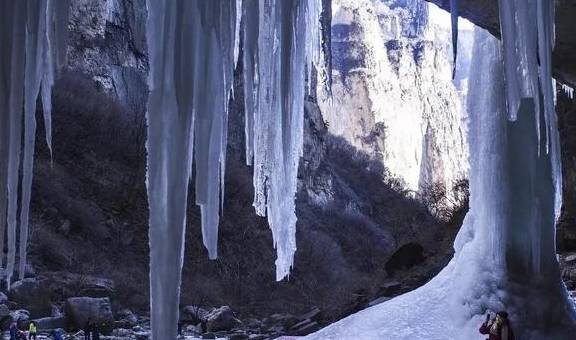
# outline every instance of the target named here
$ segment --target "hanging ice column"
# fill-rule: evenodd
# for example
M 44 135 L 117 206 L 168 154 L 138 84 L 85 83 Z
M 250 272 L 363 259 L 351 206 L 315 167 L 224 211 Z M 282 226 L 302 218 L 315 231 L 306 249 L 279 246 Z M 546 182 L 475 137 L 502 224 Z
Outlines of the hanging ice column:
M 6 281 L 10 284 L 15 264 L 18 226 L 19 220 L 19 278 L 24 278 L 28 237 L 29 212 L 36 128 L 35 114 L 36 110 L 36 101 L 41 91 L 46 131 L 46 138 L 51 150 L 51 91 L 56 71 L 63 65 L 66 51 L 65 46 L 68 17 L 68 0 L 28 0 L 26 1 L 0 1 L 0 39 L 2 46 L 0 53 L 0 139 L 0 247 L 4 246 L 4 235 L 7 234 L 8 254 L 6 268 Z M 22 133 L 24 133 L 24 144 L 22 149 Z M 19 179 L 19 170 L 22 174 L 21 183 Z M 20 215 L 18 221 L 17 214 L 19 209 Z M 22 199 L 18 205 L 18 196 Z
M 470 209 L 455 242 L 455 256 L 446 268 L 424 287 L 358 313 L 308 337 L 312 339 L 367 339 L 384 338 L 394 340 L 408 339 L 435 340 L 450 338 L 462 340 L 479 338 L 478 330 L 486 312 L 509 311 L 517 339 L 543 339 L 572 340 L 576 329 L 576 312 L 561 281 L 554 242 L 556 215 L 560 200 L 560 183 L 558 137 L 553 103 L 550 54 L 553 42 L 553 1 L 502 0 L 500 6 L 504 56 L 497 40 L 482 30 L 476 33 L 469 92 L 471 166 L 470 181 L 471 202 Z
M 181 273 L 183 261 L 188 185 L 190 179 L 193 156 L 196 164 L 196 202 L 201 207 L 203 236 L 210 258 L 216 258 L 218 224 L 225 157 L 228 105 L 233 80 L 234 56 L 236 48 L 236 1 L 148 0 L 147 34 L 151 69 L 149 77 L 150 92 L 147 112 L 148 128 L 148 167 L 147 182 L 150 212 L 150 252 L 151 302 L 153 339 L 176 339 Z
M 320 18 L 322 11 L 322 0 L 305 1 L 264 0 L 259 2 L 245 0 L 243 12 L 244 69 L 247 157 L 247 162 L 254 165 L 254 179 L 255 195 L 254 204 L 257 214 L 263 216 L 267 215 L 277 253 L 276 268 L 276 276 L 279 281 L 289 274 L 296 248 L 296 220 L 294 199 L 297 187 L 297 175 L 299 160 L 302 154 L 303 134 L 303 111 L 307 73 L 310 80 L 313 67 L 321 68 L 321 43 Z

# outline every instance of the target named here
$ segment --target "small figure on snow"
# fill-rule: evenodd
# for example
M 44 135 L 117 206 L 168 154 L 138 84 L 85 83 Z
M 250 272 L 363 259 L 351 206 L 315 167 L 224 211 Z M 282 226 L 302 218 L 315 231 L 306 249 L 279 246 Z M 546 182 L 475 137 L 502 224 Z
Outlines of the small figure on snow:
M 91 336 L 92 328 L 92 320 L 89 318 L 85 324 L 83 328 L 84 334 L 84 340 L 90 340 Z
M 481 334 L 489 335 L 489 338 L 486 340 L 513 340 L 515 339 L 513 331 L 510 322 L 508 318 L 508 312 L 502 311 L 497 313 L 493 319 L 490 318 L 490 314 L 487 315 L 486 320 L 482 325 L 479 330 Z

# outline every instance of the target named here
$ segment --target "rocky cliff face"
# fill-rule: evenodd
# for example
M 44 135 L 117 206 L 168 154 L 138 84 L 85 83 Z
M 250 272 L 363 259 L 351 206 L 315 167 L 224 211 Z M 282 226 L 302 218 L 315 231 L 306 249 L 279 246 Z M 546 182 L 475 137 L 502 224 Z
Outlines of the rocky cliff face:
M 332 51 L 334 74 L 333 97 L 320 98 L 320 106 L 331 133 L 340 136 L 376 159 L 380 159 L 391 174 L 404 180 L 408 188 L 419 192 L 437 183 L 449 188 L 453 183 L 467 174 L 467 149 L 462 98 L 451 79 L 451 60 L 450 33 L 446 27 L 442 27 L 429 20 L 428 3 L 418 0 L 338 0 L 333 2 Z
M 145 27 L 147 13 L 145 0 L 82 0 L 80 1 L 71 1 L 69 28 L 68 65 L 68 71 L 80 73 L 89 77 L 96 81 L 103 90 L 114 95 L 126 106 L 132 110 L 143 111 L 146 103 L 145 97 L 147 92 L 146 78 L 148 67 Z

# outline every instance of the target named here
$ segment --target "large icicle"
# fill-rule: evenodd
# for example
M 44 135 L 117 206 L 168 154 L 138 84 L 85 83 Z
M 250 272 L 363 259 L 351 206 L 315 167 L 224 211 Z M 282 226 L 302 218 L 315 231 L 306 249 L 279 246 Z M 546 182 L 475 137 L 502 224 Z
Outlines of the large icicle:
M 453 60 L 453 70 L 452 77 L 454 80 L 456 73 L 457 58 L 458 46 L 458 27 L 459 17 L 458 0 L 450 0 L 451 25 L 452 38 Z
M 238 44 L 235 30 L 238 25 L 236 1 L 148 0 L 148 15 L 147 28 L 151 70 L 149 77 L 150 93 L 147 112 L 148 128 L 148 170 L 147 181 L 150 211 L 151 290 L 152 332 L 153 339 L 174 339 L 176 334 L 186 218 L 187 194 L 193 159 L 196 167 L 196 202 L 201 208 L 203 238 L 210 258 L 216 258 L 219 213 L 223 196 L 224 163 L 226 158 L 228 105 L 233 81 L 233 73 Z
M 242 27 L 243 55 L 243 75 L 245 119 L 245 155 L 247 165 L 251 165 L 254 157 L 254 115 L 257 110 L 258 96 L 258 72 L 257 74 L 258 57 L 257 48 L 258 50 L 259 5 L 259 1 L 244 1 L 242 9 L 242 19 L 243 23 Z
M 499 11 L 503 48 L 507 101 L 510 117 L 514 119 L 519 109 L 522 98 L 534 98 L 537 110 L 540 111 L 539 94 L 537 49 L 538 37 L 538 31 L 535 2 L 540 0 L 499 0 Z
M 19 278 L 23 278 L 25 273 L 30 201 L 36 128 L 36 102 L 42 86 L 42 93 L 47 142 L 51 150 L 50 114 L 51 110 L 51 91 L 56 72 L 64 64 L 69 1 L 65 0 L 26 0 L 12 3 L 8 1 L 0 3 L 2 25 L 1 38 L 3 47 L 0 74 L 0 82 L 6 87 L 0 87 L 0 118 L 5 122 L 0 132 L 0 155 L 2 162 L 0 173 L 0 247 L 4 245 L 4 226 L 7 221 L 7 238 L 8 252 L 6 268 L 6 280 L 10 286 L 16 258 L 16 246 L 18 226 L 17 212 L 20 211 L 19 224 Z M 22 122 L 24 122 L 24 145 L 22 153 Z M 23 178 L 19 184 L 19 174 L 20 170 Z M 17 197 L 21 197 L 20 206 Z M 22 101 L 25 105 L 22 111 Z
M 287 276 L 293 263 L 293 258 L 296 247 L 295 233 L 296 221 L 294 197 L 296 192 L 298 163 L 302 152 L 303 109 L 307 75 L 310 80 L 312 71 L 323 68 L 321 48 L 322 33 L 319 27 L 323 5 L 321 0 L 303 1 L 262 0 L 258 3 L 245 0 L 243 12 L 244 68 L 246 133 L 246 152 L 247 164 L 254 164 L 254 179 L 255 195 L 254 204 L 257 214 L 263 216 L 267 215 L 277 253 L 276 267 L 278 280 Z
M 10 62 L 0 66 L 6 69 L 4 83 L 8 85 L 8 104 L 5 110 L 7 115 L 3 121 L 9 123 L 8 153 L 7 194 L 8 200 L 7 223 L 7 236 L 8 252 L 6 270 L 6 277 L 9 286 L 14 266 L 16 249 L 17 216 L 18 202 L 18 179 L 20 165 L 22 105 L 24 92 L 25 36 L 26 5 L 24 1 L 15 2 L 13 6 L 7 5 L 7 1 L 2 3 L 9 7 L 6 11 L 1 11 L 4 16 L 2 21 L 6 20 L 11 26 L 5 39 L 7 49 L 10 54 Z

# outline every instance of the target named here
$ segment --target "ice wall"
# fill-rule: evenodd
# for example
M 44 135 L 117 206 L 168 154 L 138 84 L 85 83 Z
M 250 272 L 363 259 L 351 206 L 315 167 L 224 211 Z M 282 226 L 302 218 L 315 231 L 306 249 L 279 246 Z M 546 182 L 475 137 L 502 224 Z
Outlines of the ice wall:
M 0 1 L 0 40 L 3 46 L 0 55 L 0 119 L 2 123 L 0 130 L 0 201 L 0 247 L 4 247 L 5 235 L 7 235 L 8 254 L 6 264 L 6 281 L 10 286 L 16 260 L 16 248 L 19 244 L 19 278 L 23 279 L 25 272 L 27 244 L 29 232 L 29 213 L 36 128 L 36 99 L 41 95 L 46 131 L 46 138 L 51 152 L 51 91 L 57 70 L 64 64 L 69 1 L 64 0 L 29 0 L 25 1 Z

